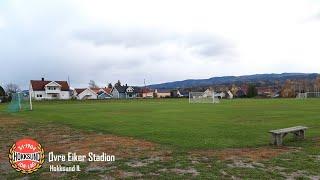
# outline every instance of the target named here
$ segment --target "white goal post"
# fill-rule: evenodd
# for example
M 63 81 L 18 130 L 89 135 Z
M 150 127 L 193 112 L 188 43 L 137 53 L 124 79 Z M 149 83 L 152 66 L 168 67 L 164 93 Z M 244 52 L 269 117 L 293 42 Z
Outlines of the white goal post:
M 314 98 L 320 98 L 320 92 L 306 92 L 304 93 L 298 93 L 296 97 L 298 99 Z
M 189 92 L 189 103 L 219 103 L 220 101 L 218 97 L 215 97 L 215 93 L 214 92 L 210 93 L 202 92 Z

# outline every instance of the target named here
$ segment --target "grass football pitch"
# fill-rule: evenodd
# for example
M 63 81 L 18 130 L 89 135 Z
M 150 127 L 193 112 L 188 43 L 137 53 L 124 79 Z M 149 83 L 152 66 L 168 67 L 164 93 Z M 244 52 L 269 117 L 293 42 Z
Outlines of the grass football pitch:
M 299 125 L 307 126 L 311 128 L 307 131 L 307 137 L 320 136 L 320 101 L 317 99 L 303 100 L 289 99 L 258 99 L 254 100 L 250 99 L 228 100 L 223 101 L 219 104 L 189 104 L 187 99 L 168 99 L 154 100 L 149 99 L 145 100 L 101 101 L 78 101 L 34 102 L 34 111 L 30 112 L 24 112 L 16 115 L 33 121 L 50 122 L 69 125 L 78 128 L 106 133 L 110 133 L 123 136 L 131 136 L 151 141 L 162 144 L 170 145 L 181 148 L 194 149 L 238 147 L 252 147 L 268 145 L 270 137 L 268 131 L 273 129 L 284 128 Z
M 40 170 L 26 177 L 33 179 L 65 179 L 199 179 L 320 179 L 320 99 L 299 100 L 295 99 L 246 99 L 222 100 L 220 104 L 189 104 L 187 99 L 134 99 L 132 100 L 78 101 L 51 101 L 33 102 L 34 110 L 15 113 L 6 113 L 7 104 L 0 104 L 0 147 L 4 147 L 0 154 L 0 176 L 9 179 L 25 178 L 22 174 L 12 169 L 7 159 L 7 153 L 12 143 L 21 138 L 30 137 L 39 141 L 44 147 L 46 152 L 66 153 L 70 151 L 85 154 L 91 151 L 98 153 L 105 152 L 116 156 L 116 161 L 110 164 L 104 163 L 84 162 L 80 164 L 82 171 L 70 173 L 58 173 L 48 172 L 50 163 L 46 162 Z M 269 145 L 270 137 L 269 130 L 289 127 L 298 125 L 307 126 L 306 140 L 295 141 L 289 134 L 281 148 Z

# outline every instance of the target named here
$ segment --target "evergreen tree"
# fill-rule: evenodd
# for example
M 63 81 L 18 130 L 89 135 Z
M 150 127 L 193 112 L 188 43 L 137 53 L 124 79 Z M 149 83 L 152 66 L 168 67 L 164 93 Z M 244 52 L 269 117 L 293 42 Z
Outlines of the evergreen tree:
M 117 84 L 116 82 L 114 86 L 121 86 L 121 83 L 119 79 L 117 82 Z
M 5 91 L 0 85 L 0 97 L 3 96 L 5 96 Z
M 252 84 L 251 83 L 248 87 L 247 97 L 251 98 L 257 96 L 258 93 L 257 92 L 256 86 Z

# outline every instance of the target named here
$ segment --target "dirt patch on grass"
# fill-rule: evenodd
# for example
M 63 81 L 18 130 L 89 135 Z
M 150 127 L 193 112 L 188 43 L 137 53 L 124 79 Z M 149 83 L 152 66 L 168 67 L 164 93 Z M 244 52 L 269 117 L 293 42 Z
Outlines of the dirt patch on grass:
M 312 140 L 318 148 L 319 146 L 320 148 L 320 137 L 316 137 L 312 139 Z
M 185 169 L 175 168 L 170 169 L 164 168 L 165 169 L 160 169 L 159 172 L 163 172 L 167 173 L 170 172 L 175 174 L 184 175 L 190 175 L 194 177 L 199 175 L 200 173 L 195 169 L 191 167 L 189 167 Z
M 114 155 L 119 158 L 137 157 L 144 156 L 149 156 L 153 154 L 159 155 L 162 153 L 157 151 L 157 145 L 154 143 L 142 140 L 140 140 L 128 137 L 121 137 L 113 135 L 100 134 L 91 132 L 87 132 L 73 129 L 63 126 L 59 127 L 51 125 L 48 125 L 34 132 L 39 138 L 43 143 L 47 151 L 61 152 L 72 151 L 81 154 L 85 154 L 89 152 L 99 153 L 104 152 Z M 50 133 L 47 132 L 50 128 Z
M 304 179 L 319 180 L 320 178 L 320 176 L 316 176 L 315 174 L 315 176 L 311 175 L 307 171 L 299 170 L 291 173 L 281 172 L 280 174 L 284 176 L 285 178 L 290 180 L 297 179 Z
M 124 171 L 118 170 L 120 171 L 117 171 L 113 174 L 117 177 L 122 178 L 139 178 L 143 176 L 144 175 L 138 172 L 130 172 Z
M 17 139 L 30 137 L 30 138 L 38 140 L 43 146 L 47 152 L 52 151 L 56 153 L 60 153 L 75 152 L 81 154 L 86 154 L 89 152 L 100 153 L 105 152 L 114 155 L 119 158 L 128 158 L 145 157 L 166 155 L 171 152 L 157 150 L 159 145 L 148 141 L 127 137 L 122 137 L 118 136 L 85 131 L 80 130 L 61 125 L 51 124 L 35 124 L 37 125 L 28 124 L 21 119 L 9 117 L 0 117 L 0 132 L 4 135 L 0 137 L 0 142 L 4 143 L 7 141 L 6 146 L 10 145 Z
M 259 168 L 264 168 L 264 164 L 256 162 L 252 162 L 247 160 L 241 159 L 233 159 L 233 161 L 232 162 L 227 164 L 228 167 L 235 168 L 251 168 L 253 169 L 258 167 Z
M 0 153 L 0 157 L 8 157 L 8 151 L 13 143 L 20 138 L 31 138 L 36 140 L 41 143 L 45 150 L 47 155 L 51 150 L 56 154 L 66 154 L 69 152 L 74 152 L 80 155 L 85 155 L 89 152 L 100 154 L 104 152 L 110 155 L 114 155 L 117 163 L 122 159 L 126 161 L 132 159 L 137 159 L 137 160 L 153 157 L 161 157 L 161 160 L 171 156 L 171 151 L 160 149 L 157 144 L 144 140 L 127 137 L 123 137 L 112 135 L 85 131 L 71 128 L 66 126 L 54 124 L 38 124 L 30 123 L 21 119 L 13 117 L 0 117 L 0 146 L 2 150 Z M 87 162 L 87 164 L 83 170 L 87 172 L 93 172 L 104 173 L 104 171 L 113 171 L 110 167 L 114 166 L 114 163 L 98 162 Z M 0 172 L 4 172 L 4 174 L 13 173 L 14 170 L 11 168 L 7 158 L 0 158 Z M 119 175 L 119 177 L 140 177 L 137 174 L 115 173 L 115 175 Z M 143 162 L 150 164 L 154 161 L 147 159 Z M 49 164 L 45 163 L 44 168 L 48 168 Z M 115 170 L 116 172 L 118 167 L 117 166 Z M 66 165 L 69 162 L 65 162 Z
M 290 152 L 299 150 L 297 148 L 285 147 L 276 148 L 270 147 L 263 147 L 261 148 L 246 148 L 234 149 L 214 150 L 198 151 L 194 151 L 190 152 L 190 155 L 193 156 L 215 157 L 217 157 L 221 160 L 228 160 L 238 158 L 244 158 L 249 159 L 255 161 L 270 159 L 284 153 Z
M 0 117 L 0 127 L 3 128 L 12 128 L 17 126 L 15 125 L 21 124 L 24 122 L 20 119 L 16 119 L 7 117 Z
M 269 159 L 285 153 L 299 151 L 298 148 L 283 147 L 279 148 L 271 147 L 230 149 L 218 150 L 199 150 L 181 154 L 177 154 L 170 149 L 165 149 L 165 147 L 145 140 L 86 131 L 72 128 L 57 124 L 39 124 L 31 123 L 15 117 L 0 117 L 0 147 L 3 149 L 0 152 L 0 157 L 7 157 L 8 150 L 15 141 L 21 138 L 29 137 L 38 141 L 42 144 L 45 149 L 46 153 L 51 152 L 65 154 L 68 152 L 75 152 L 78 154 L 86 154 L 91 151 L 98 154 L 105 152 L 116 157 L 116 162 L 112 163 L 100 162 L 86 162 L 82 164 L 83 173 L 77 175 L 69 173 L 64 173 L 54 174 L 48 172 L 48 162 L 44 166 L 45 170 L 39 174 L 40 179 L 47 177 L 52 178 L 59 176 L 66 179 L 73 179 L 85 174 L 93 177 L 97 177 L 109 179 L 118 178 L 139 178 L 152 177 L 156 179 L 160 176 L 177 177 L 188 177 L 192 178 L 201 176 L 208 171 L 217 168 L 212 164 L 217 158 L 223 161 L 217 163 L 224 163 L 226 169 L 221 169 L 221 176 L 226 177 L 233 178 L 233 173 L 226 170 L 235 168 L 260 169 L 265 169 L 270 167 L 265 166 L 259 160 Z M 0 175 L 5 177 L 14 172 L 6 158 L 0 158 Z M 181 155 L 183 160 L 174 158 Z M 287 176 L 289 177 L 295 177 L 299 175 Z M 319 156 L 315 156 L 317 161 Z

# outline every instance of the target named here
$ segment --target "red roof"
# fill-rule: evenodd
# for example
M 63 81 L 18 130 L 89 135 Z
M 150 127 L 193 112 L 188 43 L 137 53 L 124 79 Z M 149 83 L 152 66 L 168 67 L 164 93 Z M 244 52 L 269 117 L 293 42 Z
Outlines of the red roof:
M 102 90 L 109 94 L 111 93 L 112 88 L 89 88 L 92 90 L 96 93 L 100 92 L 100 90 Z
M 86 90 L 88 88 L 77 88 L 73 89 L 75 90 L 77 94 L 79 94 Z
M 45 86 L 51 82 L 53 81 L 47 81 L 37 80 L 32 80 L 30 81 L 31 83 L 32 89 L 35 91 L 43 91 L 45 90 Z M 68 84 L 67 81 L 54 81 L 55 82 L 59 84 L 60 86 L 61 84 L 61 91 L 69 91 L 70 89 Z
M 112 88 L 102 88 L 106 93 L 111 94 Z

